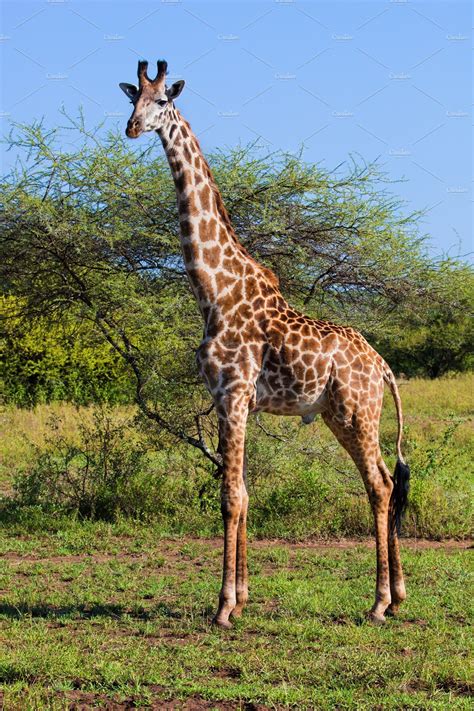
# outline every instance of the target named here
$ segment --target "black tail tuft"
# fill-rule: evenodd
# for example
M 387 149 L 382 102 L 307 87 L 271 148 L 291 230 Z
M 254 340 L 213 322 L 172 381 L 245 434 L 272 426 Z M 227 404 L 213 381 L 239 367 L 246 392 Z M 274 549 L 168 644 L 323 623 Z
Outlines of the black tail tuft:
M 394 487 L 392 494 L 392 524 L 396 529 L 400 536 L 403 517 L 408 501 L 410 473 L 409 466 L 398 459 L 393 477 Z

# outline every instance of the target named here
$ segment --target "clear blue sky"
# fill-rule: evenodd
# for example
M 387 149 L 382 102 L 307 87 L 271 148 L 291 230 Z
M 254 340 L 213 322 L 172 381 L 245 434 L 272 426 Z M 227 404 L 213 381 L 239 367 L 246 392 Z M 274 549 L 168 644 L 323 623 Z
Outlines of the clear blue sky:
M 111 1 L 51 0 L 3 0 L 1 30 L 2 74 L 0 124 L 5 134 L 10 121 L 29 121 L 44 115 L 48 126 L 64 121 L 57 112 L 62 103 L 71 114 L 82 104 L 90 126 L 104 120 L 124 128 L 131 109 L 117 85 L 119 81 L 135 82 L 137 59 L 146 57 L 151 63 L 162 57 L 168 60 L 171 78 L 185 78 L 187 85 L 178 105 L 198 135 L 204 150 L 257 140 L 272 149 L 296 150 L 304 142 L 306 159 L 334 167 L 356 152 L 369 161 L 379 156 L 393 180 L 405 177 L 407 181 L 392 188 L 409 202 L 409 209 L 430 208 L 422 227 L 431 234 L 434 253 L 463 254 L 472 251 L 471 10 L 470 2 L 414 2 L 402 0 L 307 2 L 296 0 L 202 2 L 198 0 Z

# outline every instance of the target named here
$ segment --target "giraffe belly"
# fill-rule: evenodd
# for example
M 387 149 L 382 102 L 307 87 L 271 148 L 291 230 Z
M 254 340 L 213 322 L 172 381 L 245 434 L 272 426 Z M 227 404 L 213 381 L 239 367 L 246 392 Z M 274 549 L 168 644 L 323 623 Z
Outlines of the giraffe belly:
M 253 410 L 255 412 L 266 412 L 278 415 L 301 416 L 305 423 L 312 422 L 316 415 L 322 412 L 326 409 L 326 392 L 325 387 L 326 383 L 322 383 L 316 388 L 309 392 L 298 392 L 294 387 L 288 388 L 284 386 L 277 386 L 269 383 L 266 378 L 259 378 L 256 389 L 256 404 Z

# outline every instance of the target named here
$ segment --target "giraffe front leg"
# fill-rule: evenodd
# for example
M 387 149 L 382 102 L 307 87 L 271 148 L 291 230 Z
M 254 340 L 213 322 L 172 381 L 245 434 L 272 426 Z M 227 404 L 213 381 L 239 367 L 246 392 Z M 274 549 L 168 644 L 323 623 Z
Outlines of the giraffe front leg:
M 242 483 L 242 504 L 237 533 L 237 550 L 236 573 L 236 605 L 232 611 L 231 616 L 236 618 L 240 617 L 248 599 L 248 578 L 247 555 L 247 533 L 246 529 L 248 504 L 248 495 L 246 487 L 245 474 L 244 472 L 244 479 Z
M 245 535 L 247 497 L 243 477 L 245 429 L 248 410 L 247 403 L 242 397 L 217 406 L 219 421 L 219 447 L 223 460 L 222 474 L 221 505 L 224 527 L 224 548 L 223 575 L 218 610 L 213 620 L 215 624 L 224 628 L 230 628 L 229 616 L 236 609 L 237 616 L 246 600 L 247 592 L 246 537 Z

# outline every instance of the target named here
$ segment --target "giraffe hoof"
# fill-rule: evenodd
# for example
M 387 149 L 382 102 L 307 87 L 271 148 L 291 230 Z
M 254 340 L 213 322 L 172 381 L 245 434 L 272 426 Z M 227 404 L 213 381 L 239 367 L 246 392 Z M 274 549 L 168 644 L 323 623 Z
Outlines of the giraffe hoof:
M 367 620 L 373 624 L 376 625 L 381 625 L 385 623 L 386 621 L 385 615 L 381 613 L 376 613 L 373 611 L 371 611 L 367 613 Z
M 212 625 L 218 627 L 222 629 L 232 629 L 233 626 L 231 622 L 227 620 L 219 620 L 216 615 L 212 620 Z
M 398 603 L 396 604 L 392 603 L 387 609 L 385 612 L 386 615 L 390 617 L 396 617 L 399 612 L 400 604 Z
M 237 619 L 241 617 L 242 616 L 243 608 L 239 607 L 235 607 L 230 614 L 230 617 Z

